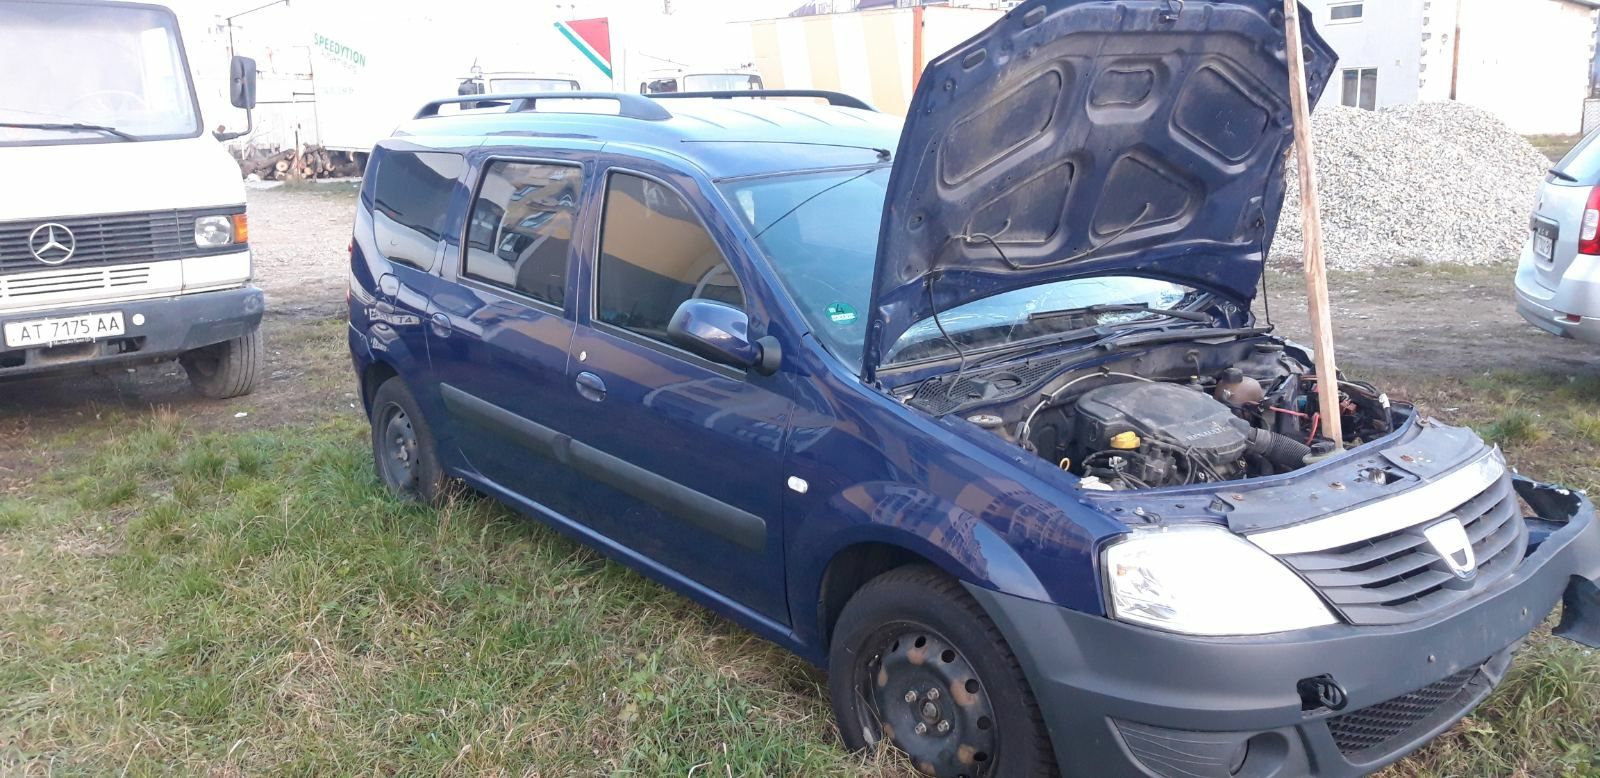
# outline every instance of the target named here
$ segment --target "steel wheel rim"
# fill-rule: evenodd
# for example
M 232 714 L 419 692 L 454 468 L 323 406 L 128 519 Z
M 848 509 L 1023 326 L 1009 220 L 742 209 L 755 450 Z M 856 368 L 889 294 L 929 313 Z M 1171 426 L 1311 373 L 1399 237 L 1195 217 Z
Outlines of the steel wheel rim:
M 406 412 L 397 405 L 391 404 L 385 408 L 381 417 L 378 452 L 385 480 L 392 485 L 402 489 L 409 489 L 416 481 L 417 439 L 414 427 Z
M 856 701 L 869 743 L 887 737 L 920 771 L 929 775 L 974 778 L 989 774 L 1000 746 L 992 703 L 974 667 L 953 644 L 934 631 L 917 624 L 886 625 L 868 644 L 869 650 L 856 668 Z

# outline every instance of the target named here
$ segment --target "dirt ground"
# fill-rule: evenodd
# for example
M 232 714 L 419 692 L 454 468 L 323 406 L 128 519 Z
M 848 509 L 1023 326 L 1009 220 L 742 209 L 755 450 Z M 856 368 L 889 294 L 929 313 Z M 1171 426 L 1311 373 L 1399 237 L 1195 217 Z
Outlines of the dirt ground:
M 328 337 L 316 337 L 320 327 L 336 327 L 343 314 L 354 185 L 339 183 L 250 190 L 248 197 L 257 284 L 267 292 L 268 305 L 264 328 L 268 346 L 269 378 L 254 395 L 229 402 L 211 402 L 194 394 L 176 363 L 0 384 L 0 490 L 17 490 L 62 453 L 58 443 L 81 422 L 111 413 L 137 415 L 162 406 L 201 424 L 276 425 L 327 413 L 354 412 L 355 398 L 344 354 L 330 352 Z M 1600 372 L 1600 348 L 1548 336 L 1523 322 L 1514 311 L 1511 292 L 1512 265 L 1485 268 L 1401 267 L 1377 273 L 1337 273 L 1330 279 L 1339 362 L 1353 376 L 1368 368 L 1385 375 L 1468 376 L 1502 369 L 1582 377 Z M 1271 319 L 1283 334 L 1304 341 L 1307 331 L 1302 277 L 1297 269 L 1285 267 L 1268 273 Z
M 134 418 L 163 407 L 204 425 L 228 424 L 270 426 L 341 410 L 354 412 L 355 400 L 347 357 L 318 348 L 328 339 L 314 337 L 319 327 L 333 326 L 342 319 L 355 188 L 345 183 L 292 188 L 252 189 L 248 193 L 255 281 L 268 295 L 263 327 L 268 357 L 268 378 L 253 395 L 226 402 L 213 402 L 196 394 L 175 362 L 0 383 L 0 491 L 18 491 L 72 447 L 58 445 L 83 423 L 118 414 Z

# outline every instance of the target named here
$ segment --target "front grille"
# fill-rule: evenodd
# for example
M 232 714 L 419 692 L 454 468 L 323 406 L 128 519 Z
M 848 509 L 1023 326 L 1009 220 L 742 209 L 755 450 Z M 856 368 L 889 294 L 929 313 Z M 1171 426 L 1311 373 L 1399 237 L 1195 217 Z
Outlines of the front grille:
M 1441 611 L 1508 576 L 1525 554 L 1528 539 L 1526 525 L 1521 518 L 1509 475 L 1504 475 L 1492 486 L 1438 519 L 1452 516 L 1460 520 L 1472 542 L 1477 562 L 1476 576 L 1469 582 L 1459 582 L 1419 532 L 1433 521 L 1328 550 L 1280 556 L 1322 594 L 1350 623 L 1361 625 L 1397 624 L 1413 621 Z
M 243 246 L 228 246 L 217 248 L 201 248 L 193 242 L 193 221 L 198 216 L 234 212 L 240 209 L 217 209 L 213 208 L 130 213 L 51 219 L 44 218 L 0 223 L 0 274 L 32 272 L 58 268 L 92 267 L 137 262 L 152 262 L 239 251 Z M 49 223 L 61 224 L 73 233 L 74 253 L 64 262 L 54 266 L 41 262 L 31 252 L 28 239 L 37 227 Z
M 113 267 L 75 269 L 46 274 L 30 274 L 25 278 L 8 279 L 0 275 L 0 300 L 18 300 L 50 294 L 140 287 L 149 283 L 151 268 L 147 265 L 125 265 Z
M 1356 757 L 1358 762 L 1363 753 L 1375 750 L 1382 754 L 1401 744 L 1402 739 L 1409 740 L 1423 730 L 1459 712 L 1474 697 L 1468 687 L 1481 670 L 1480 663 L 1417 690 L 1365 708 L 1328 719 L 1328 727 L 1338 748 L 1347 757 Z

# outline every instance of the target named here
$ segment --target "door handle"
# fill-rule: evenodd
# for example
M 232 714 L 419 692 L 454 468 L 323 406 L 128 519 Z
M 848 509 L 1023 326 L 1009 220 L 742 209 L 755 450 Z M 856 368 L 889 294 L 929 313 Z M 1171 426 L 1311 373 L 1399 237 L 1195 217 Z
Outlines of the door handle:
M 607 391 L 603 380 L 597 375 L 591 372 L 585 371 L 580 373 L 575 377 L 575 382 L 578 393 L 586 399 L 595 402 L 601 402 L 606 396 Z
M 438 337 L 443 338 L 448 337 L 452 330 L 452 328 L 449 317 L 443 313 L 433 313 L 430 317 L 430 325 L 434 334 Z

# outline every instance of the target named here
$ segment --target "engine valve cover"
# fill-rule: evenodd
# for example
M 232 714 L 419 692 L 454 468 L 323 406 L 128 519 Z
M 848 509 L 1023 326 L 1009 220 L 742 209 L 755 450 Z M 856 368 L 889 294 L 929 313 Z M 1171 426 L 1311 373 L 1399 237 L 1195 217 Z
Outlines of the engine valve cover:
M 1080 444 L 1090 451 L 1109 449 L 1111 438 L 1125 431 L 1133 431 L 1143 438 L 1158 440 L 1187 449 L 1208 461 L 1219 463 L 1237 460 L 1246 449 L 1248 424 L 1234 415 L 1227 406 L 1200 391 L 1169 383 L 1129 383 L 1110 385 L 1091 390 L 1080 397 L 1076 406 Z

